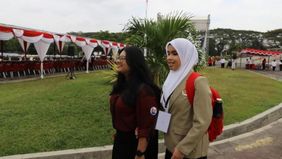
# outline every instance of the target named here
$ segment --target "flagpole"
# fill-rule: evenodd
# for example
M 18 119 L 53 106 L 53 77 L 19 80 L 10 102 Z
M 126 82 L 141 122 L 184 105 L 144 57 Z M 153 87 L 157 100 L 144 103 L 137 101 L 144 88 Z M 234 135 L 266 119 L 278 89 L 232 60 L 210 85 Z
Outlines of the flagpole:
M 147 41 L 147 37 L 146 30 L 145 28 L 144 39 L 145 44 L 144 51 L 144 55 L 146 58 L 147 54 L 147 47 L 146 49 Z M 146 0 L 145 13 L 145 23 L 144 24 L 146 25 L 147 16 L 148 4 L 148 0 Z
M 148 5 L 148 0 L 146 0 L 146 6 L 145 15 L 145 19 L 147 19 L 147 15 Z

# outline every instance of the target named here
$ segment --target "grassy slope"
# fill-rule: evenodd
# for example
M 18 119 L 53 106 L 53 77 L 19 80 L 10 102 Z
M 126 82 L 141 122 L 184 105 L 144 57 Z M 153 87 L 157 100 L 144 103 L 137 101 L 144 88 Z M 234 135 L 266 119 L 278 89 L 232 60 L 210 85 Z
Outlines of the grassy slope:
M 110 90 L 110 85 L 105 84 L 105 78 L 100 78 L 104 72 L 100 72 L 87 75 L 79 75 L 78 80 L 67 80 L 63 77 L 46 79 L 42 80 L 12 84 L 0 85 L 0 94 L 1 98 L 0 103 L 0 156 L 5 155 L 43 151 L 95 146 L 107 144 L 111 143 L 111 138 L 112 130 L 107 98 Z
M 282 102 L 282 83 L 254 73 L 249 71 L 241 70 L 237 70 L 233 71 L 229 69 L 217 69 L 211 68 L 203 71 L 203 74 L 209 78 L 210 85 L 216 88 L 220 93 L 224 101 L 225 113 L 225 125 L 233 123 L 244 120 L 253 116 L 269 108 Z

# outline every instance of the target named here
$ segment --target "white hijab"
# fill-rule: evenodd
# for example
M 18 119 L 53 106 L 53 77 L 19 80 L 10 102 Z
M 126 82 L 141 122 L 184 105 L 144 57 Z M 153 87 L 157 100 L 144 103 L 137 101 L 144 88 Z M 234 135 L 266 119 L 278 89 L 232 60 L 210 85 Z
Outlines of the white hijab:
M 165 81 L 162 89 L 163 93 L 160 101 L 162 104 L 164 106 L 169 97 L 174 90 L 187 75 L 193 68 L 198 62 L 198 53 L 195 46 L 189 40 L 182 38 L 178 38 L 171 41 L 166 44 L 166 55 L 167 53 L 168 45 L 172 45 L 174 47 L 178 54 L 181 63 L 180 68 L 175 71 L 171 70 L 170 71 Z

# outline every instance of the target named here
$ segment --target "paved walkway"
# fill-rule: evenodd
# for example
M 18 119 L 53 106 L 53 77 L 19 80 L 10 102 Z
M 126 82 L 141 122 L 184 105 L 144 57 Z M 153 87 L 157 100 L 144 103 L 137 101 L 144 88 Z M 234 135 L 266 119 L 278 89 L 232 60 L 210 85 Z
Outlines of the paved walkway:
M 266 126 L 251 132 L 242 135 L 213 143 L 210 146 L 208 159 L 212 159 L 282 159 L 282 117 L 279 120 Z
M 282 81 L 282 71 L 268 71 L 256 70 L 252 70 L 252 71 L 257 73 L 268 77 L 279 81 Z
M 208 155 L 208 159 L 282 159 L 282 117 L 280 119 L 266 126 L 248 133 L 243 134 L 238 136 L 223 140 L 212 143 L 211 142 Z M 159 155 L 159 159 L 164 159 L 164 153 Z

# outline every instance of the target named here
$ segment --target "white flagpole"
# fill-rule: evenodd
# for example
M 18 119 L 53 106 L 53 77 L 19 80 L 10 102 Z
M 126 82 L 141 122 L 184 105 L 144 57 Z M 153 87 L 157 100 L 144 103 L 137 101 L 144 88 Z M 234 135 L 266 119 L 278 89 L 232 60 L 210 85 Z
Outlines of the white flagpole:
M 147 19 L 147 15 L 148 5 L 148 0 L 146 0 L 146 6 L 145 15 L 145 19 Z
M 145 13 L 145 23 L 147 19 L 148 2 L 148 0 L 146 0 Z M 147 44 L 147 35 L 145 30 L 144 39 L 145 45 Z M 144 55 L 146 58 L 147 54 L 147 50 L 146 45 L 144 48 Z

